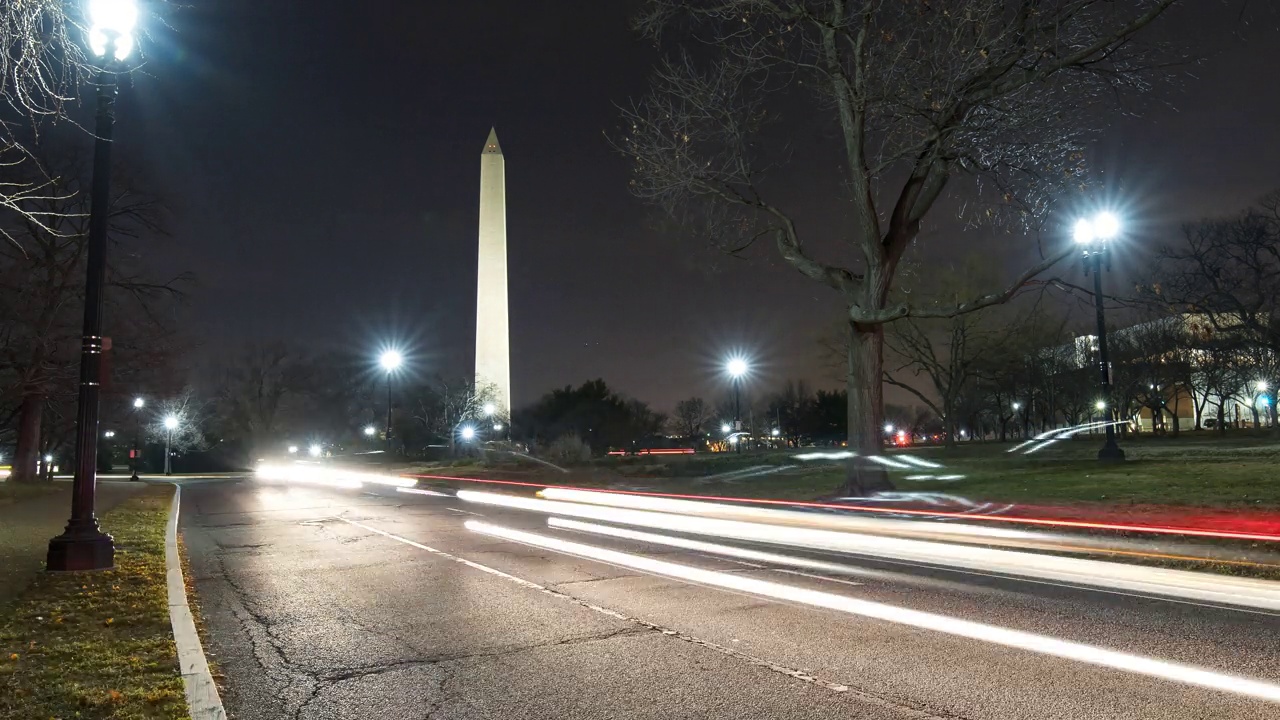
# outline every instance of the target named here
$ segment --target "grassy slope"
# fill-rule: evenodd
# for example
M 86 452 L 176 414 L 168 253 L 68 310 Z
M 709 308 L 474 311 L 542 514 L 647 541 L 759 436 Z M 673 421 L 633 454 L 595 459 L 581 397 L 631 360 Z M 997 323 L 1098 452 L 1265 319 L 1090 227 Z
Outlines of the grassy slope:
M 116 537 L 116 568 L 105 572 L 43 575 L 22 595 L 10 616 L 0 620 L 0 718 L 108 718 L 112 720 L 172 719 L 188 717 L 172 636 L 167 603 L 163 532 L 173 488 L 158 485 L 121 504 L 102 518 L 103 526 Z
M 1015 443 L 965 443 L 956 448 L 920 447 L 905 451 L 943 464 L 944 469 L 891 470 L 891 475 L 899 491 L 951 493 L 971 499 L 1028 503 L 1065 504 L 1082 502 L 1280 509 L 1280 438 L 1267 435 L 1187 433 L 1180 439 L 1135 437 L 1122 442 L 1130 460 L 1120 465 L 1104 466 L 1095 460 L 1101 437 L 1085 437 L 1059 443 L 1031 455 L 1007 452 Z M 797 461 L 794 453 L 773 451 L 741 454 L 701 454 L 693 456 L 606 458 L 566 475 L 527 466 L 516 472 L 510 467 L 437 468 L 443 474 L 509 477 L 551 484 L 642 487 L 658 490 L 743 497 L 809 499 L 832 494 L 840 485 L 842 470 L 837 461 Z M 907 480 L 908 475 L 964 475 L 958 480 Z M 752 473 L 734 477 L 733 472 L 756 468 Z

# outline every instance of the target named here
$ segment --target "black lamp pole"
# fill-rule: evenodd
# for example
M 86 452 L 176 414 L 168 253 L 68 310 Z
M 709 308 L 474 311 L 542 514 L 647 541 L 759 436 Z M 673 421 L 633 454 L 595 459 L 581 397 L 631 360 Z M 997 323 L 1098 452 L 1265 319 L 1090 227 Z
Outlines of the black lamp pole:
M 1115 435 L 1115 415 L 1113 406 L 1107 338 L 1104 310 L 1104 301 L 1102 287 L 1102 254 L 1108 250 L 1105 241 L 1099 240 L 1085 261 L 1086 272 L 1091 268 L 1094 276 L 1094 290 L 1097 330 L 1099 343 L 1098 354 L 1102 400 L 1105 404 L 1103 411 L 1106 440 L 1098 455 L 1099 461 L 1110 462 L 1119 462 L 1125 460 L 1125 453 L 1117 445 Z
M 741 454 L 743 441 L 740 408 L 740 378 L 734 377 L 735 405 L 734 432 L 737 433 L 736 451 Z
M 133 450 L 131 453 L 131 481 L 136 481 L 140 480 L 138 471 L 141 458 L 141 450 L 139 446 L 140 440 L 140 427 L 141 409 L 135 400 L 134 408 L 135 416 L 135 431 L 133 437 Z
M 63 533 L 50 540 L 47 557 L 47 569 L 51 571 L 80 571 L 112 568 L 114 563 L 113 538 L 100 530 L 95 514 L 96 466 L 98 435 L 99 400 L 104 342 L 102 334 L 103 299 L 106 281 L 106 257 L 111 164 L 110 160 L 114 121 L 114 106 L 117 95 L 117 74 L 108 68 L 115 51 L 114 40 L 108 40 L 103 67 L 97 75 L 97 115 L 87 259 L 87 271 L 78 403 L 74 477 L 71 516 Z
M 392 371 L 388 369 L 386 375 L 386 421 L 385 444 L 385 452 L 388 457 L 392 454 Z

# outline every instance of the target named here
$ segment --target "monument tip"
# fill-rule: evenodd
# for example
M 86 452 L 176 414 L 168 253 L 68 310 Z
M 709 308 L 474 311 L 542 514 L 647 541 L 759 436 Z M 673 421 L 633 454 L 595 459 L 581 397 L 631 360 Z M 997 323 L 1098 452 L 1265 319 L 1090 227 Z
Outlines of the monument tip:
M 491 128 L 491 130 L 486 141 L 483 153 L 488 154 L 502 154 L 502 151 L 498 141 L 495 128 Z

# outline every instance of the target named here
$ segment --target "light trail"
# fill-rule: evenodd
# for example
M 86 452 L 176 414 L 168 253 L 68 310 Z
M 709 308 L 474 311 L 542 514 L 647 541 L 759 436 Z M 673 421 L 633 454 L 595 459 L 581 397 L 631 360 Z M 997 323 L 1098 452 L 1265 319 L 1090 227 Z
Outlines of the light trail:
M 1280 542 L 1280 534 L 1206 529 L 1185 526 L 1165 525 L 1146 525 L 1004 515 L 978 515 L 968 511 L 960 512 L 884 507 L 854 504 L 737 497 L 624 490 L 599 490 L 616 494 L 760 505 L 810 508 L 911 516 L 926 518 L 951 518 L 1050 527 L 1166 535 L 1179 535 L 1234 540 Z M 580 489 L 572 486 L 517 481 L 420 474 L 412 474 L 407 477 L 550 489 Z
M 896 508 L 854 504 L 708 495 L 613 489 L 599 489 L 599 491 L 617 494 L 733 503 L 807 508 L 913 516 L 924 518 L 951 518 L 1050 527 L 1166 535 L 1179 535 L 1234 540 L 1280 542 L 1280 533 L 1214 530 L 1185 526 L 1104 522 L 1006 515 L 978 515 L 968 511 L 961 512 Z M 581 489 L 580 486 L 552 485 L 534 482 L 424 474 L 408 474 L 403 477 L 547 489 Z
M 787 555 L 772 553 L 672 536 L 644 532 L 555 517 L 548 518 L 549 527 L 573 530 L 635 541 L 681 548 L 709 554 L 767 563 L 803 568 L 836 574 L 884 577 L 891 574 L 856 567 Z
M 903 538 L 664 513 L 461 490 L 457 496 L 464 501 L 690 534 L 832 551 L 872 557 L 880 557 L 939 567 L 952 567 L 1018 577 L 1036 578 L 1104 590 L 1117 590 L 1218 604 L 1280 611 L 1280 584 L 1254 579 L 1122 564 L 1113 562 Z
M 408 487 L 397 487 L 396 490 L 401 493 L 414 494 L 429 496 L 446 497 L 452 497 L 448 494 L 431 490 Z
M 291 464 L 277 464 L 263 463 L 256 468 L 255 475 L 259 480 L 322 486 L 349 489 L 360 489 L 365 483 L 404 488 L 415 486 L 417 481 L 405 477 L 356 471 L 334 466 L 326 466 L 302 462 Z
M 845 531 L 886 532 L 918 536 L 956 536 L 965 540 L 993 541 L 1010 539 L 1044 541 L 1046 535 L 1020 530 L 956 524 L 926 524 L 915 521 L 849 516 L 822 515 L 783 509 L 724 505 L 706 502 L 631 495 L 619 495 L 607 492 L 557 488 L 548 488 L 538 492 L 539 496 L 547 499 L 649 511 L 770 523 L 776 525 L 796 525 Z
M 1216 672 L 1211 670 L 987 624 L 748 577 L 697 568 L 498 526 L 470 519 L 463 525 L 471 531 L 558 552 L 718 588 L 751 594 L 865 617 L 1147 676 L 1280 703 L 1280 685 Z

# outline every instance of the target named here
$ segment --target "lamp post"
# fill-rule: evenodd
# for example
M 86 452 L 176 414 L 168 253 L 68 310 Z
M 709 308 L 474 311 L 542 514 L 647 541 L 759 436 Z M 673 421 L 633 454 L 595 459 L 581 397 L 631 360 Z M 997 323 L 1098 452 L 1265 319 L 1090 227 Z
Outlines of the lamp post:
M 135 424 L 132 447 L 130 455 L 131 476 L 130 481 L 139 481 L 139 476 L 138 471 L 141 458 L 140 439 L 141 411 L 145 404 L 143 397 L 137 397 L 133 401 Z
M 733 430 L 738 433 L 742 430 L 740 400 L 740 388 L 742 379 L 748 371 L 747 362 L 741 358 L 733 358 L 728 361 L 726 368 L 733 382 L 735 403 Z M 742 452 L 742 443 L 735 442 L 737 452 Z
M 179 423 L 178 418 L 173 415 L 169 415 L 164 419 L 163 424 L 166 431 L 165 459 L 164 464 L 164 473 L 167 477 L 172 474 L 171 465 L 171 443 L 173 431 L 178 427 Z
M 102 333 L 103 295 L 106 282 L 106 256 L 110 193 L 110 157 L 113 133 L 118 64 L 129 56 L 133 45 L 132 33 L 137 20 L 137 9 L 132 0 L 88 0 L 90 27 L 87 37 L 91 52 L 102 60 L 97 77 L 97 107 L 86 267 L 85 305 L 83 323 L 71 516 L 63 533 L 50 541 L 45 567 L 53 572 L 104 569 L 114 566 L 114 546 L 112 537 L 102 532 L 95 517 L 96 464 L 98 440 L 99 396 L 104 345 Z
M 392 446 L 392 374 L 401 364 L 403 359 L 401 353 L 395 350 L 386 350 L 380 357 L 380 364 L 386 371 L 386 417 L 385 450 L 387 454 L 391 454 Z
M 1120 234 L 1120 222 L 1113 214 L 1102 212 L 1090 219 L 1079 219 L 1074 228 L 1074 239 L 1082 248 L 1085 273 L 1093 272 L 1095 305 L 1098 342 L 1098 359 L 1102 398 L 1099 402 L 1105 424 L 1106 441 L 1098 454 L 1099 460 L 1105 462 L 1122 462 L 1126 455 L 1117 445 L 1115 435 L 1114 401 L 1112 397 L 1102 281 L 1103 259 L 1107 258 L 1106 266 L 1109 270 L 1109 241 Z

